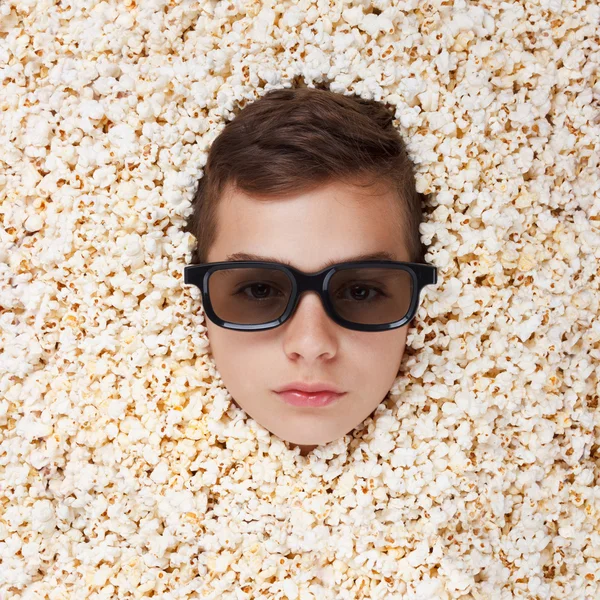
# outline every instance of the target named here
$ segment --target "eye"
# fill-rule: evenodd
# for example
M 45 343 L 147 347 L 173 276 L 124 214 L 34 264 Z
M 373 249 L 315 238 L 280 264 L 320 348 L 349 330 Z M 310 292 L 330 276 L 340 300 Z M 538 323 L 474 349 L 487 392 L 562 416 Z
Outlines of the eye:
M 342 292 L 350 292 L 350 298 L 346 297 L 341 299 L 359 302 L 371 302 L 381 297 L 385 297 L 385 294 L 378 288 L 361 283 L 359 284 L 353 284 L 341 288 Z M 369 293 L 374 293 L 370 297 Z M 338 291 L 338 297 L 341 295 Z
M 244 296 L 248 299 L 253 300 L 262 300 L 267 299 L 274 296 L 269 296 L 269 290 L 276 290 L 276 288 L 267 283 L 261 282 L 257 282 L 245 285 L 239 289 L 235 294 Z M 246 294 L 246 290 L 251 290 L 250 294 Z

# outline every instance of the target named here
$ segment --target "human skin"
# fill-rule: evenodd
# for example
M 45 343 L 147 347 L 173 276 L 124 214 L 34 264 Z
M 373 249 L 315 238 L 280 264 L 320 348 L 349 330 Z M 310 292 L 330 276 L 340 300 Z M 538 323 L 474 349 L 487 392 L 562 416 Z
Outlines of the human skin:
M 404 351 L 409 324 L 389 331 L 375 332 L 353 331 L 330 320 L 316 292 L 308 292 L 301 297 L 294 313 L 284 324 L 272 329 L 260 331 L 236 331 L 223 328 L 206 319 L 207 334 L 214 363 L 235 404 L 273 434 L 290 443 L 290 447 L 299 446 L 301 455 L 305 456 L 314 448 L 339 438 L 361 425 L 385 398 L 397 376 Z M 218 207 L 218 230 L 216 239 L 208 254 L 208 262 L 226 261 L 231 254 L 243 252 L 287 260 L 295 267 L 306 272 L 315 272 L 323 268 L 328 259 L 343 262 L 363 253 L 387 251 L 398 261 L 409 261 L 394 212 L 398 210 L 392 191 L 380 184 L 367 188 L 359 188 L 349 182 L 334 181 L 307 193 L 266 200 L 249 196 L 230 186 L 223 195 Z M 297 381 L 331 383 L 347 393 L 338 400 L 325 408 L 297 407 L 286 404 L 274 390 Z

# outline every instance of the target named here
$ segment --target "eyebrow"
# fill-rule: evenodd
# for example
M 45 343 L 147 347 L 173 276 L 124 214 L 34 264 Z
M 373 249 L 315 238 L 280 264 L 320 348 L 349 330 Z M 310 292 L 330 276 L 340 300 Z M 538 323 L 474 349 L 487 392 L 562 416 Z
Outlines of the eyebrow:
M 385 251 L 378 251 L 380 252 L 369 253 L 357 255 L 343 259 L 333 259 L 324 264 L 321 268 L 327 268 L 342 262 L 357 262 L 373 260 L 381 260 L 396 261 L 394 255 Z M 227 261 L 258 261 L 273 262 L 285 265 L 291 267 L 296 267 L 287 260 L 272 257 L 259 255 L 250 253 L 239 252 L 227 256 Z

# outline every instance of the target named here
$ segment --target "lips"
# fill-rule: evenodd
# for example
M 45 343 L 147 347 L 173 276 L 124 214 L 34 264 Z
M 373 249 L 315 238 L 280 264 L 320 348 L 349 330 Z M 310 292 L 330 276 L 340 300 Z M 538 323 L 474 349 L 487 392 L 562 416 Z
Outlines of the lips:
M 286 392 L 290 391 L 307 394 L 325 393 L 334 394 L 340 394 L 345 393 L 336 386 L 328 383 L 315 383 L 293 382 L 275 391 L 278 393 Z
M 288 390 L 286 391 L 278 392 L 278 395 L 288 404 L 295 406 L 322 407 L 331 404 L 344 395 L 343 393 L 339 394 L 328 391 L 313 393 L 306 393 L 296 390 Z

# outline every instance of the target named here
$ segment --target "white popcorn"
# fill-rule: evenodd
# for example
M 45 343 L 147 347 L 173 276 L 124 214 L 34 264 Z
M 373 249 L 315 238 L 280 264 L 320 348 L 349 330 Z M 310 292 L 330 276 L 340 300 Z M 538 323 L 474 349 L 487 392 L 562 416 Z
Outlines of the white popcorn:
M 32 233 L 39 231 L 43 226 L 43 219 L 40 215 L 36 214 L 28 217 L 24 224 L 25 230 Z
M 111 400 L 109 406 L 108 410 L 108 414 L 112 419 L 117 419 L 125 414 L 126 409 L 127 405 L 127 401 L 121 400 Z
M 345 8 L 342 13 L 342 18 L 348 25 L 353 26 L 357 26 L 363 21 L 365 17 L 362 6 L 354 6 L 349 8 Z
M 558 2 L 489 8 L 460 0 L 449 9 L 438 3 L 328 5 L 301 0 L 291 6 L 230 4 L 102 2 L 89 11 L 29 2 L 0 4 L 0 28 L 7 43 L 0 50 L 4 88 L 0 148 L 1 284 L 0 439 L 0 595 L 112 598 L 127 592 L 171 598 L 174 593 L 220 597 L 271 593 L 289 598 L 491 598 L 498 594 L 561 598 L 598 596 L 597 438 L 599 205 L 597 180 L 600 128 L 594 108 L 599 6 L 589 2 L 566 9 Z M 182 271 L 196 240 L 181 231 L 210 144 L 241 99 L 249 100 L 298 76 L 306 82 L 327 81 L 334 90 L 388 101 L 415 163 L 416 190 L 428 196 L 420 231 L 429 262 L 438 268 L 438 285 L 423 289 L 406 356 L 388 397 L 357 430 L 302 457 L 234 406 L 209 359 L 199 290 L 182 287 Z
M 16 434 L 30 442 L 35 439 L 46 437 L 52 433 L 53 429 L 51 424 L 42 423 L 32 415 L 27 415 L 27 416 L 20 418 L 16 427 Z
M 290 5 L 292 6 L 287 7 L 281 17 L 280 26 L 287 28 L 292 27 L 296 27 L 302 23 L 305 17 L 306 12 L 301 10 L 299 6 L 295 5 Z
M 79 104 L 79 113 L 83 119 L 91 120 L 100 120 L 104 116 L 105 112 L 103 107 L 101 103 L 95 100 L 90 99 L 84 100 Z
M 169 472 L 169 468 L 166 462 L 162 461 L 155 467 L 150 476 L 153 481 L 157 483 L 164 483 L 168 480 Z
M 375 40 L 382 32 L 389 33 L 394 33 L 394 28 L 391 20 L 384 15 L 376 15 L 371 13 L 366 15 L 356 23 L 360 29 L 366 32 L 370 36 Z M 343 13 L 345 14 L 352 9 L 348 9 Z M 354 8 L 360 8 L 359 6 Z M 350 18 L 354 18 L 352 15 Z
M 527 341 L 530 337 L 538 328 L 542 320 L 542 315 L 537 314 L 532 316 L 532 317 L 521 322 L 520 326 L 516 334 L 520 339 L 523 342 Z
M 266 42 L 272 33 L 276 14 L 272 8 L 264 6 L 257 15 L 253 23 L 253 27 L 251 36 L 254 41 L 259 42 Z
M 119 152 L 119 156 L 123 156 L 127 154 L 132 154 L 139 151 L 139 145 L 135 131 L 131 126 L 125 123 L 115 124 L 108 132 L 107 137 L 111 145 Z
M 32 529 L 39 532 L 44 533 L 53 532 L 56 524 L 56 520 L 54 508 L 52 504 L 49 500 L 44 499 L 36 501 L 33 505 L 31 514 L 32 518 Z
M 393 453 L 391 463 L 393 467 L 408 467 L 413 465 L 417 454 L 416 450 L 409 448 L 397 448 Z

